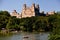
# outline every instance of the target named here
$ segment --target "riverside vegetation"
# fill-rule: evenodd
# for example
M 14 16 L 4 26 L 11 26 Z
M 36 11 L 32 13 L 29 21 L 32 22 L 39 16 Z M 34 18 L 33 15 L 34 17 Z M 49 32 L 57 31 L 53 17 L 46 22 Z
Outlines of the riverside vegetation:
M 1 33 L 3 29 L 4 31 L 7 30 L 6 32 L 9 33 L 7 32 L 17 31 L 30 32 L 42 32 L 40 31 L 48 32 L 46 31 L 51 32 L 50 37 L 49 35 L 49 40 L 59 40 L 60 38 L 60 12 L 56 12 L 54 15 L 46 16 L 38 16 L 27 18 L 29 17 L 25 18 L 20 18 L 22 19 L 10 16 L 10 13 L 7 11 L 0 11 L 0 33 Z

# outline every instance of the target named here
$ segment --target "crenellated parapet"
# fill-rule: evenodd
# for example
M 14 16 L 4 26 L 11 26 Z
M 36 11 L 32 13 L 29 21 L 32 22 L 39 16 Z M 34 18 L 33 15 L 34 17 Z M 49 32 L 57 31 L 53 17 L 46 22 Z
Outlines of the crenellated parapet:
M 16 10 L 13 11 L 11 15 L 12 16 L 16 16 L 18 18 L 23 18 L 35 16 L 47 16 L 55 14 L 55 11 L 48 12 L 45 14 L 44 15 L 44 11 L 40 12 L 40 8 L 38 3 L 37 6 L 34 2 L 29 8 L 26 4 L 23 5 L 22 12 L 20 14 L 16 12 Z

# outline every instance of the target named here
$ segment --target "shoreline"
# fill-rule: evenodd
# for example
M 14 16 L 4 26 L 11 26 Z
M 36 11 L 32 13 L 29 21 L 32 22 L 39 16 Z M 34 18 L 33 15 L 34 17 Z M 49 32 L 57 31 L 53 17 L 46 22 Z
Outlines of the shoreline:
M 6 35 L 7 34 L 11 34 L 22 33 L 30 33 L 35 34 L 40 33 L 49 32 L 51 31 L 39 31 L 41 32 L 36 31 L 32 32 L 20 31 L 12 31 L 8 32 L 10 31 L 7 31 L 3 30 L 5 31 L 0 30 L 0 34 Z

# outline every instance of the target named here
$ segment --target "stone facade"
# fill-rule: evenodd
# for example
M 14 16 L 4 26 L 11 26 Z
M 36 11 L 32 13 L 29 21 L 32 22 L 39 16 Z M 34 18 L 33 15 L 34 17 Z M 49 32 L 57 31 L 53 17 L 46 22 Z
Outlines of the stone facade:
M 13 11 L 11 15 L 12 16 L 16 16 L 18 18 L 23 18 L 27 17 L 38 16 L 40 14 L 39 11 L 39 5 L 32 4 L 32 6 L 31 7 L 27 7 L 26 3 L 25 5 L 24 3 L 23 8 L 21 14 L 18 14 L 15 9 L 14 11 Z
M 14 16 L 17 18 L 21 18 L 21 15 L 20 14 L 15 11 L 17 10 L 13 10 L 12 14 L 9 15 Z
M 47 13 L 50 15 L 53 15 L 55 12 L 56 11 L 52 11 Z
M 22 10 L 22 12 L 21 13 L 17 13 L 16 10 L 13 11 L 11 15 L 12 16 L 16 16 L 16 18 L 23 18 L 35 16 L 41 16 L 52 15 L 56 12 L 52 11 L 53 12 L 47 12 L 47 14 L 44 14 L 44 11 L 40 12 L 42 13 L 38 12 L 41 10 L 39 10 L 40 8 L 38 4 L 37 5 L 33 4 L 32 3 L 31 7 L 29 7 L 25 4 L 24 3 Z
M 51 12 L 47 12 L 46 15 L 47 16 L 56 14 L 55 13 L 55 11 L 49 11 Z

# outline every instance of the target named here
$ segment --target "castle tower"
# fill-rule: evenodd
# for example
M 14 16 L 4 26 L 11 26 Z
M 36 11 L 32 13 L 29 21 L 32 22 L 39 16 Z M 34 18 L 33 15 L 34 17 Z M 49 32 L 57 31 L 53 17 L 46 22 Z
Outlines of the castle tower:
M 14 11 L 12 12 L 13 14 L 17 14 L 16 10 L 12 10 Z
M 33 3 L 31 7 L 31 9 L 34 13 L 35 9 L 35 3 Z
M 37 4 L 36 7 L 37 8 L 39 9 L 39 4 Z
M 35 7 L 35 16 L 36 16 L 40 15 L 39 10 L 39 5 L 38 3 Z
M 38 4 L 35 6 L 38 11 L 39 11 L 40 7 L 39 9 L 39 4 Z
M 26 4 L 23 5 L 23 10 L 26 10 Z
M 27 17 L 37 16 L 40 15 L 39 12 L 39 4 L 38 6 L 37 4 L 35 8 L 35 4 L 34 2 L 31 7 L 26 6 L 26 4 L 23 5 L 23 9 L 21 13 L 22 13 L 21 16 L 22 18 Z
M 22 14 L 21 15 L 24 15 L 27 7 L 26 8 L 26 4 L 24 4 L 23 7 Z M 23 16 L 21 16 L 21 17 L 22 17 Z
M 33 16 L 35 16 L 35 3 L 33 3 L 31 7 L 31 11 Z

